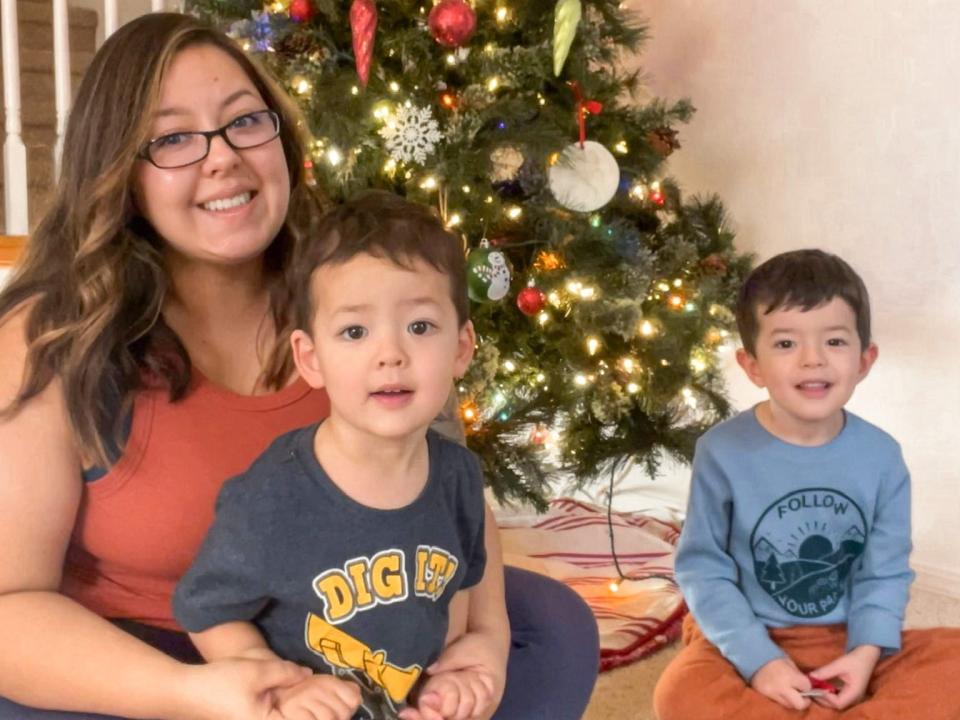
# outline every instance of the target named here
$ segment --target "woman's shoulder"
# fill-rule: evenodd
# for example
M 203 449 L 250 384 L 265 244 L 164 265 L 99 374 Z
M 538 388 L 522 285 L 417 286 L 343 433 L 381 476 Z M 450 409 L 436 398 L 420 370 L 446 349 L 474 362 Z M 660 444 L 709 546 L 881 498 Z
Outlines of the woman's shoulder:
M 0 318 L 0 347 L 3 351 L 0 355 L 0 407 L 6 407 L 16 398 L 23 380 L 26 367 L 28 346 L 27 329 L 32 309 L 36 300 L 26 300 L 11 309 Z

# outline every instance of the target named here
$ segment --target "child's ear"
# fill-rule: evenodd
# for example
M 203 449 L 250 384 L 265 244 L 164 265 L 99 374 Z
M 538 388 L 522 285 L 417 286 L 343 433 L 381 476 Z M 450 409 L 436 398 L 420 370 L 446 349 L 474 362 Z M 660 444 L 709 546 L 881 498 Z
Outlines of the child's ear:
M 463 376 L 466 372 L 474 353 L 476 342 L 475 332 L 471 321 L 468 319 L 460 329 L 458 336 L 457 351 L 454 366 L 454 375 L 457 379 Z
M 316 352 L 316 348 L 310 335 L 302 330 L 298 329 L 291 332 L 290 341 L 294 363 L 300 375 L 311 387 L 316 388 L 324 387 L 325 383 Z
M 748 377 L 757 387 L 762 388 L 766 386 L 765 381 L 760 371 L 759 364 L 755 356 L 744 348 L 742 347 L 737 349 L 736 354 L 736 360 Z
M 868 347 L 861 352 L 860 359 L 857 383 L 866 378 L 878 357 L 878 348 L 876 344 L 870 343 Z

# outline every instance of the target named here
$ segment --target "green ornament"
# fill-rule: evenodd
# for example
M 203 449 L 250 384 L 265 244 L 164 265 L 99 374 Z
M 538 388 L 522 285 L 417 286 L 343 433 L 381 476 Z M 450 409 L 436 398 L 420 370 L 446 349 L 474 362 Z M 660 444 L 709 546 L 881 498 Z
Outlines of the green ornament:
M 580 0 L 558 0 L 555 9 L 553 43 L 554 76 L 560 75 L 575 36 L 577 27 L 582 15 L 582 6 Z
M 506 256 L 502 251 L 491 248 L 485 239 L 478 247 L 470 251 L 466 261 L 468 294 L 471 299 L 477 302 L 495 302 L 503 299 L 509 292 L 511 280 L 511 268 Z

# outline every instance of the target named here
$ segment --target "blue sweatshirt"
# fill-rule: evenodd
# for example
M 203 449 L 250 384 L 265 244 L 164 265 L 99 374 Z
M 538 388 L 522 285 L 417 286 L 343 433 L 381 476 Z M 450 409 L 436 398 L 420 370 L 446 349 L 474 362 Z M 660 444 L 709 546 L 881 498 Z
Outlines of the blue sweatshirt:
M 715 426 L 697 441 L 688 510 L 676 557 L 676 575 L 687 604 L 704 634 L 748 681 L 765 663 L 785 655 L 768 636 L 767 627 L 847 623 L 847 651 L 864 644 L 877 645 L 886 653 L 899 650 L 903 618 L 913 574 L 908 565 L 910 549 L 910 479 L 898 443 L 880 429 L 848 412 L 841 432 L 831 442 L 815 447 L 795 446 L 782 441 L 763 428 L 751 409 Z

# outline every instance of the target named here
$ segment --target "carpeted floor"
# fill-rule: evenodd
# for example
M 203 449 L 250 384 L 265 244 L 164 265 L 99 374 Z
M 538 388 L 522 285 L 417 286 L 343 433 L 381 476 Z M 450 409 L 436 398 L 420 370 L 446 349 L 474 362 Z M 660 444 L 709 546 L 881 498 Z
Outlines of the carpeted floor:
M 600 675 L 584 720 L 655 720 L 651 706 L 652 692 L 659 675 L 677 652 L 679 645 L 675 644 L 646 659 Z M 907 610 L 907 627 L 960 626 L 960 599 L 915 591 Z

